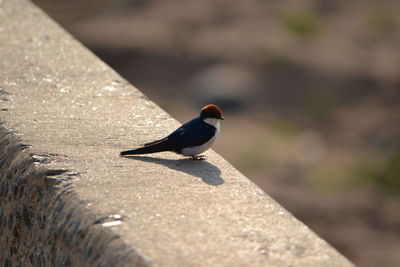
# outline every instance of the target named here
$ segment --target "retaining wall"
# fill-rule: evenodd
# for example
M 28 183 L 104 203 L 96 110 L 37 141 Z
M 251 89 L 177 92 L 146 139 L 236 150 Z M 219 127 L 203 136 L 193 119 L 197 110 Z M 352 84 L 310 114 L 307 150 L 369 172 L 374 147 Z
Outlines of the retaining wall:
M 174 266 L 353 266 L 350 262 L 295 218 L 215 152 L 207 151 L 207 161 L 192 161 L 171 153 L 163 153 L 141 157 L 123 158 L 118 156 L 119 151 L 133 147 L 167 134 L 180 124 L 96 57 L 31 3 L 24 0 L 5 0 L 0 2 L 0 119 L 3 123 L 0 132 L 0 262 L 5 266 L 139 266 L 143 265 Z

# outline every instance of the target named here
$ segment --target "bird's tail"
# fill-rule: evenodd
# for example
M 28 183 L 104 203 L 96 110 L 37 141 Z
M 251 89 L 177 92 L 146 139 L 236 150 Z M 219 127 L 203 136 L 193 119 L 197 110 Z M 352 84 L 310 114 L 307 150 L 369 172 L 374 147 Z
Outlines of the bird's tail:
M 153 142 L 147 143 L 142 147 L 136 149 L 124 151 L 120 152 L 120 156 L 129 155 L 144 154 L 161 152 L 166 151 L 172 150 L 171 149 L 168 144 L 167 139 L 162 139 Z

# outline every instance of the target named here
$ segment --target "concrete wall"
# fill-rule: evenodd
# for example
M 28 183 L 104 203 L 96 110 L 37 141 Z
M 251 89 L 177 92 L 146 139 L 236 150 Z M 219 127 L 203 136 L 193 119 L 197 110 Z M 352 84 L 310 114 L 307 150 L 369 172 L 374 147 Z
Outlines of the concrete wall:
M 143 157 L 119 158 L 119 151 L 137 146 L 147 141 L 163 136 L 178 126 L 177 122 L 92 54 L 27 0 L 5 0 L 0 3 L 0 119 L 4 122 L 0 131 L 0 264 L 7 266 L 85 266 L 133 266 L 137 265 L 182 266 L 351 266 L 352 264 L 295 218 L 216 153 L 210 151 L 206 153 L 207 161 L 192 161 L 171 153 L 162 153 Z
M 146 265 L 142 258 L 133 250 L 126 246 L 118 236 L 100 226 L 105 218 L 97 217 L 85 211 L 84 207 L 77 199 L 70 185 L 68 172 L 63 173 L 59 170 L 49 170 L 36 166 L 32 157 L 16 139 L 12 134 L 3 127 L 0 127 L 0 248 L 0 262 L 4 266 L 98 266 L 128 265 L 134 263 L 139 266 Z

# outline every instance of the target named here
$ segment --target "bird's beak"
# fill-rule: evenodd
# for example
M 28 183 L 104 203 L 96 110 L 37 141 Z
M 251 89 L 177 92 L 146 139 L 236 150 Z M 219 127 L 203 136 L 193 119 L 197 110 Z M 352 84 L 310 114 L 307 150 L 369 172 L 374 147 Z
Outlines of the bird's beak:
M 218 118 L 221 120 L 224 120 L 224 118 L 222 117 Z

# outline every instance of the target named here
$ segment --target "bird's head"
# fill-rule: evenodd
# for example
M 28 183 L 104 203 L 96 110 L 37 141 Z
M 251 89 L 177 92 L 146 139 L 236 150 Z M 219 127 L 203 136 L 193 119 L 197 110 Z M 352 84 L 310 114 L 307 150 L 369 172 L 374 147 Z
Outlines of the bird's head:
M 200 118 L 204 120 L 205 119 L 211 119 L 220 120 L 224 120 L 223 116 L 222 118 L 222 113 L 221 109 L 217 106 L 213 104 L 208 104 L 210 105 L 207 105 L 201 109 Z

